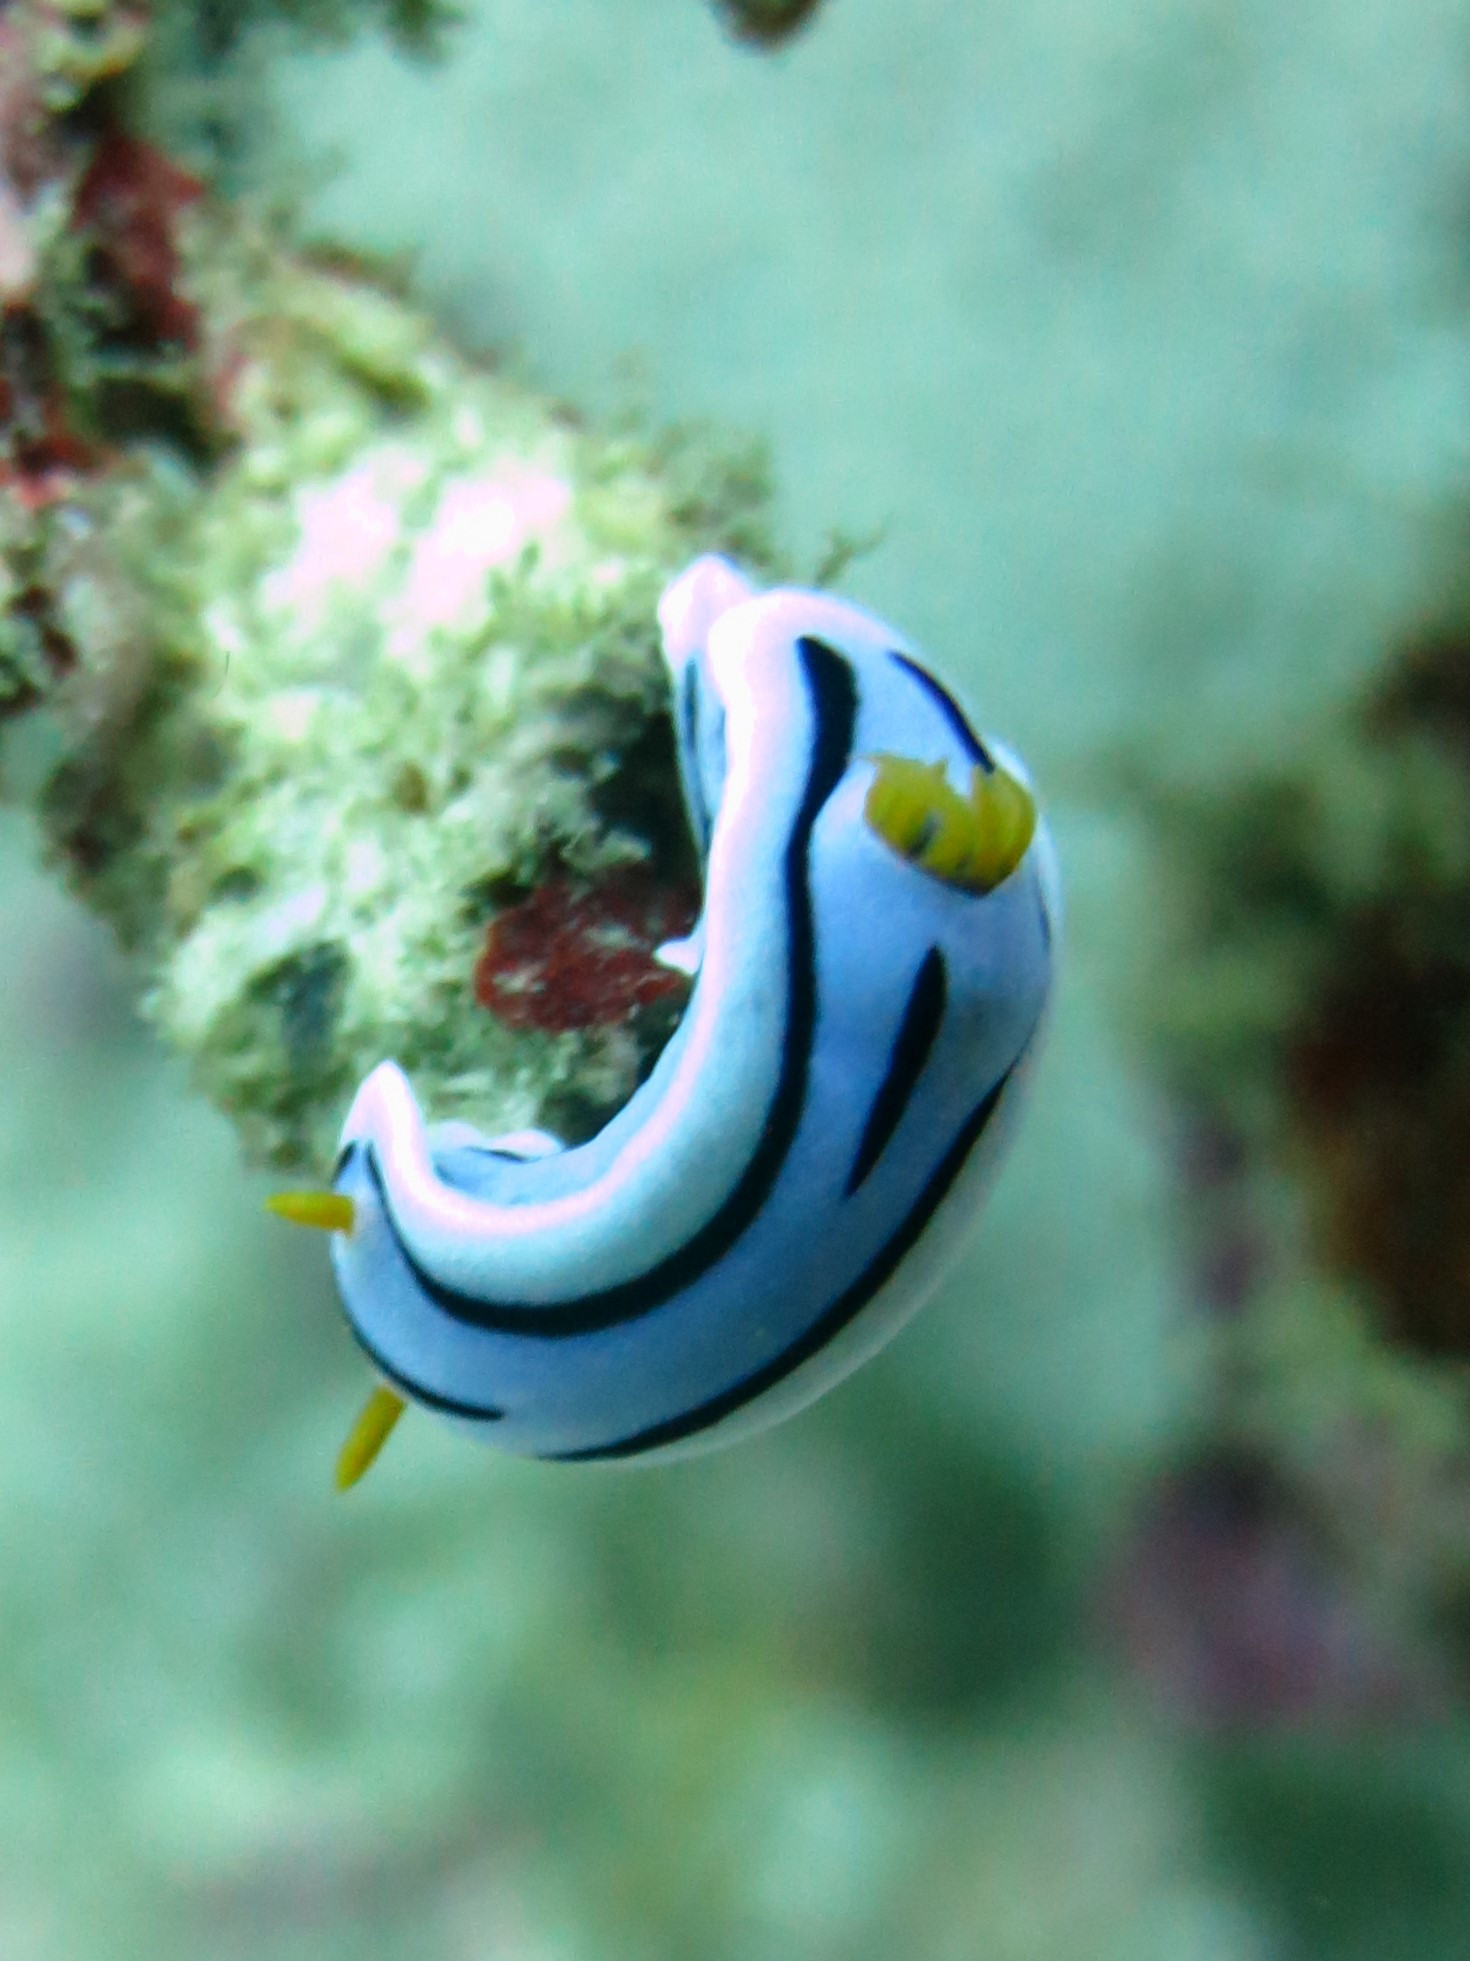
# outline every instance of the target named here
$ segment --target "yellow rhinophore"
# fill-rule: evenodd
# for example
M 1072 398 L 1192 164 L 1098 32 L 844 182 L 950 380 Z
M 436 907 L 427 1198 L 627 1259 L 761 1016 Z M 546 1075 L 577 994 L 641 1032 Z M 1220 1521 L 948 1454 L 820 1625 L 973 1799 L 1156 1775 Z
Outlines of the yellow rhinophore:
M 943 883 L 977 894 L 989 893 L 1014 871 L 1026 852 L 1037 826 L 1037 809 L 1029 789 L 998 764 L 989 772 L 973 767 L 968 799 L 950 785 L 944 763 L 927 764 L 906 756 L 882 753 L 867 758 L 876 768 L 863 808 L 866 821 L 879 837 L 900 855 Z
M 352 1199 L 333 1192 L 315 1191 L 289 1191 L 272 1195 L 265 1200 L 266 1209 L 291 1223 L 332 1232 L 351 1232 L 355 1221 L 355 1208 Z
M 372 1465 L 389 1438 L 405 1408 L 405 1399 L 386 1386 L 378 1386 L 364 1405 L 340 1451 L 335 1468 L 336 1490 L 345 1491 L 357 1483 Z

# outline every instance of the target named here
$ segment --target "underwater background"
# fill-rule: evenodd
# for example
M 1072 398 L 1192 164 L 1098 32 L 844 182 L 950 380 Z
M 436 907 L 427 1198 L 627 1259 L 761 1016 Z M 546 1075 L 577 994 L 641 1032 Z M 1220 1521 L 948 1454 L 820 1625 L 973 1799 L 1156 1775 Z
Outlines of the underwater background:
M 322 1255 L 263 1216 L 271 1179 L 191 1082 L 183 980 L 144 1023 L 136 968 L 57 875 L 114 922 L 124 911 L 56 828 L 46 734 L 16 722 L 0 834 L 0 1954 L 487 1957 L 507 1961 L 963 1961 L 1363 1961 L 1470 1953 L 1470 1435 L 1462 1363 L 1470 1348 L 1470 640 L 1463 634 L 1470 405 L 1470 9 L 1420 0 L 1191 5 L 831 0 L 779 47 L 741 43 L 701 0 L 476 0 L 429 64 L 366 22 L 340 47 L 265 21 L 239 42 L 164 8 L 139 126 L 231 201 L 289 208 L 291 234 L 390 265 L 438 335 L 609 428 L 707 422 L 769 450 L 772 555 L 806 578 L 855 540 L 838 586 L 907 631 L 1033 766 L 1056 832 L 1067 888 L 1066 967 L 1034 1103 L 963 1268 L 890 1351 L 790 1425 L 702 1462 L 636 1473 L 518 1463 L 414 1419 L 360 1491 L 337 1497 L 330 1463 L 365 1385 Z M 290 1152 L 250 1101 L 237 1113 L 256 1159 Z M 44 498 L 15 462 L 8 494 Z

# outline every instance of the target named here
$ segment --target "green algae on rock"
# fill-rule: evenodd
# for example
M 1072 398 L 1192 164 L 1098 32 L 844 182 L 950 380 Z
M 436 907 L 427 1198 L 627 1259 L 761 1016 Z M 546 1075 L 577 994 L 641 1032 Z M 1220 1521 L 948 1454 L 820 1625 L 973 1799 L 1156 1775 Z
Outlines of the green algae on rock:
M 698 551 L 719 546 L 769 566 L 762 465 L 701 443 L 598 432 L 521 382 L 456 352 L 388 279 L 360 264 L 304 256 L 218 203 L 146 145 L 107 129 L 91 154 L 111 191 L 88 208 L 72 171 L 65 254 L 53 254 L 6 344 L 0 513 L 0 714 L 46 709 L 61 749 L 39 801 L 48 845 L 77 892 L 110 921 L 139 964 L 147 1013 L 260 1158 L 320 1169 L 354 1083 L 387 1054 L 411 1070 L 434 1112 L 509 1126 L 553 1118 L 574 1129 L 626 1098 L 658 1029 L 636 1019 L 553 1032 L 512 1028 L 475 1001 L 489 920 L 550 877 L 583 885 L 636 865 L 682 889 L 689 878 L 657 657 L 655 605 L 665 581 Z
M 147 6 L 119 0 L 49 0 L 49 4 L 20 5 L 16 10 L 28 39 L 29 63 L 39 82 L 42 100 L 51 111 L 69 111 L 95 88 L 132 68 L 143 50 L 148 28 Z
M 73 559 L 58 587 L 58 618 L 78 661 L 62 692 L 92 726 L 52 779 L 45 824 L 75 883 L 145 957 L 150 1015 L 195 1061 L 201 1085 L 237 1118 L 252 1149 L 279 1163 L 327 1160 L 345 1095 L 374 1062 L 391 1053 L 417 1077 L 432 1108 L 514 1126 L 541 1115 L 557 1094 L 602 1107 L 626 1096 L 641 1057 L 625 1030 L 549 1038 L 510 1033 L 474 1003 L 475 962 L 497 897 L 533 887 L 549 867 L 584 876 L 645 859 L 659 840 L 600 815 L 599 798 L 614 800 L 624 759 L 661 708 L 654 605 L 668 575 L 742 513 L 739 474 L 701 510 L 642 444 L 597 437 L 515 382 L 460 361 L 403 302 L 351 273 L 310 268 L 263 249 L 222 269 L 218 233 L 196 238 L 194 265 L 206 313 L 229 341 L 219 363 L 238 446 L 206 479 L 176 480 L 174 464 L 147 458 L 123 481 L 87 493 L 88 556 L 123 565 L 150 648 L 145 679 L 93 654 L 108 633 L 93 574 Z

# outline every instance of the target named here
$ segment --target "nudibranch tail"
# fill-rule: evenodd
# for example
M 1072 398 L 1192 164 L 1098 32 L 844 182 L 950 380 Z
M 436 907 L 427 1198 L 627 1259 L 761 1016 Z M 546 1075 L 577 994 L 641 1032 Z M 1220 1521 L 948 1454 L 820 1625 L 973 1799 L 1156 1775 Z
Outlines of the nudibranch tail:
M 980 896 L 992 891 L 1017 869 L 1038 827 L 1036 805 L 1029 788 L 1000 764 L 973 767 L 968 798 L 949 784 L 944 763 L 928 764 L 907 756 L 879 752 L 868 759 L 877 767 L 864 804 L 864 816 L 871 829 L 895 852 L 941 882 Z
M 267 1210 L 291 1223 L 329 1232 L 351 1232 L 355 1224 L 356 1208 L 349 1197 L 330 1191 L 289 1191 L 271 1195 L 265 1202 Z
M 346 1491 L 359 1482 L 373 1464 L 391 1435 L 406 1407 L 406 1399 L 381 1384 L 372 1392 L 359 1414 L 341 1449 L 336 1463 L 334 1480 L 337 1491 Z

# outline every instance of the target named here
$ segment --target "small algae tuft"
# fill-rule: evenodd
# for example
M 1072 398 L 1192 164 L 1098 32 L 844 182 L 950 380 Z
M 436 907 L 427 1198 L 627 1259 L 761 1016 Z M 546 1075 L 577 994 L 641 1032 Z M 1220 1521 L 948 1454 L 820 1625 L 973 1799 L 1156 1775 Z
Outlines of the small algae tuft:
M 822 0 L 716 0 L 716 10 L 733 39 L 757 48 L 772 49 L 782 45 L 811 24 Z

